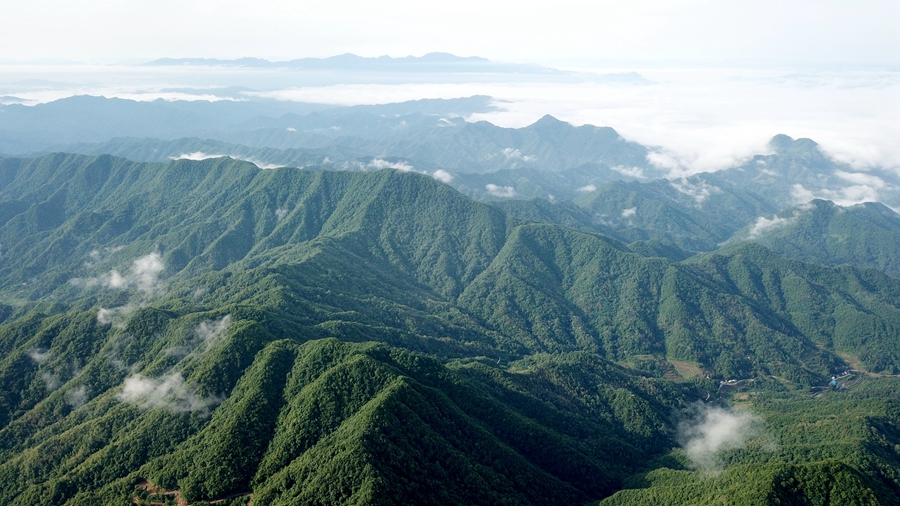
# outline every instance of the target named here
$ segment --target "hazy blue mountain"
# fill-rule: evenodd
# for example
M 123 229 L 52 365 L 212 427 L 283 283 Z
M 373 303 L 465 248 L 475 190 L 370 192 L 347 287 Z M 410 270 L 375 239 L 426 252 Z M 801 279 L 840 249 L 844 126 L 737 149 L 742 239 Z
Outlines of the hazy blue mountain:
M 839 202 L 846 200 L 857 202 L 863 199 L 881 202 L 891 206 L 900 206 L 900 177 L 892 170 L 876 167 L 859 170 L 846 163 L 842 163 L 822 152 L 817 143 L 809 139 L 793 139 L 785 135 L 776 135 L 769 144 L 772 154 L 755 156 L 747 162 L 739 166 L 707 175 L 711 181 L 725 181 L 766 195 L 782 209 L 818 198 Z
M 581 80 L 586 80 L 628 84 L 649 84 L 647 80 L 635 72 L 604 74 L 600 75 L 583 72 L 566 71 L 534 64 L 526 64 L 494 62 L 482 57 L 462 57 L 447 53 L 434 52 L 419 57 L 411 56 L 394 58 L 389 56 L 373 57 L 361 57 L 350 53 L 324 58 L 306 58 L 284 61 L 270 61 L 258 58 L 244 58 L 228 60 L 208 58 L 162 58 L 143 64 L 150 66 L 219 66 L 257 68 L 277 68 L 308 72 L 327 71 L 366 73 L 431 73 L 454 74 L 512 74 L 518 76 L 534 75 L 545 78 L 558 76 L 567 77 L 576 77 Z
M 287 111 L 307 113 L 324 107 L 316 104 L 288 103 L 272 101 L 164 101 L 140 102 L 122 99 L 87 96 L 76 96 L 33 106 L 15 104 L 0 106 L 0 150 L 12 153 L 27 153 L 78 142 L 102 142 L 121 136 L 171 138 L 190 136 L 217 131 L 261 115 L 283 114 Z

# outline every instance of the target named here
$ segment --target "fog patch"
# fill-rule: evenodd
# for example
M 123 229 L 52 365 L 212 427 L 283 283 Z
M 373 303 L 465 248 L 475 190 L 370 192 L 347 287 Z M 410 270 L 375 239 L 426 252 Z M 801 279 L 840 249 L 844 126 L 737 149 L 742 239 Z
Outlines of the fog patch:
M 726 451 L 744 448 L 749 439 L 760 434 L 762 421 L 761 417 L 748 411 L 736 408 L 711 406 L 699 404 L 695 405 L 688 419 L 681 422 L 678 429 L 678 439 L 690 460 L 693 467 L 705 474 L 719 472 L 725 468 L 720 455 Z
M 226 315 L 218 320 L 210 320 L 201 322 L 195 329 L 194 333 L 199 340 L 203 343 L 206 349 L 210 348 L 214 344 L 222 338 L 226 332 L 231 322 L 231 315 Z
M 695 184 L 690 181 L 686 178 L 682 178 L 679 180 L 670 180 L 670 185 L 676 190 L 693 198 L 698 205 L 703 203 L 707 199 L 714 194 L 722 193 L 721 189 L 715 186 L 709 184 L 704 181 L 700 180 Z
M 751 228 L 748 234 L 748 239 L 755 239 L 766 233 L 773 231 L 790 224 L 792 220 L 787 218 L 783 218 L 776 216 L 771 217 L 773 218 L 759 217 Z
M 139 307 L 139 306 L 132 304 L 126 304 L 128 305 L 112 308 L 107 308 L 99 307 L 97 315 L 97 320 L 100 325 L 113 325 L 117 328 L 123 328 L 125 323 L 123 317 L 128 315 Z
M 597 189 L 595 185 L 593 184 L 589 184 L 584 186 L 580 187 L 575 190 L 577 192 L 592 192 L 596 190 Z
M 637 210 L 636 207 L 634 207 L 630 208 L 624 209 L 621 215 L 624 218 L 630 217 L 635 215 Z
M 275 213 L 277 220 L 282 220 L 289 212 L 289 210 L 285 208 L 280 208 L 275 211 Z
M 866 202 L 880 202 L 882 199 L 879 190 L 886 189 L 891 189 L 892 187 L 877 183 L 873 185 L 865 184 L 856 184 L 837 189 L 822 189 L 815 191 L 810 190 L 799 184 L 793 185 L 791 189 L 791 197 L 795 203 L 807 202 L 814 199 L 818 199 L 829 200 L 840 206 L 850 206 Z M 843 173 L 843 174 L 852 176 L 856 179 L 860 180 L 861 178 L 854 177 L 859 173 Z M 884 181 L 874 176 L 870 176 L 883 183 Z
M 48 392 L 49 391 L 53 391 L 59 388 L 62 384 L 60 377 L 56 374 L 48 372 L 41 373 L 41 378 Z
M 142 409 L 148 409 L 159 407 L 178 413 L 191 412 L 199 412 L 208 413 L 209 408 L 221 402 L 220 398 L 216 396 L 201 397 L 191 385 L 186 385 L 181 373 L 176 372 L 167 374 L 159 378 L 152 378 L 139 374 L 132 375 L 124 381 L 122 389 L 116 396 L 119 400 L 136 406 Z
M 68 403 L 73 409 L 77 409 L 84 405 L 87 399 L 88 393 L 86 386 L 82 385 L 70 391 L 67 396 L 68 398 Z
M 614 166 L 615 167 L 610 167 L 610 169 L 623 175 L 637 179 L 645 179 L 646 177 L 642 168 L 638 167 Z M 649 160 L 649 154 L 648 157 Z
M 375 158 L 369 162 L 366 166 L 369 168 L 377 170 L 388 168 L 399 170 L 403 172 L 411 172 L 414 168 L 413 166 L 405 162 L 391 162 L 383 159 Z
M 200 151 L 188 153 L 183 153 L 175 157 L 169 157 L 170 159 L 175 160 L 183 160 L 200 161 L 213 158 L 217 158 L 228 157 L 228 155 L 220 154 L 210 154 Z
M 115 269 L 96 277 L 90 278 L 75 278 L 70 281 L 76 285 L 88 287 L 100 286 L 112 289 L 125 289 L 133 287 L 145 292 L 151 292 L 159 286 L 159 275 L 165 268 L 159 253 L 154 252 L 134 260 L 128 272 L 124 274 Z
M 27 352 L 27 356 L 33 361 L 37 364 L 39 364 L 43 362 L 50 357 L 50 350 L 34 349 Z
M 510 186 L 500 186 L 493 184 L 486 184 L 485 189 L 493 196 L 503 198 L 511 198 L 517 196 L 514 188 Z
M 506 148 L 501 152 L 507 160 L 517 159 L 525 162 L 529 162 L 535 160 L 536 158 L 535 156 L 523 155 L 519 149 L 510 148 Z
M 453 177 L 450 173 L 444 170 L 440 169 L 435 171 L 432 176 L 434 179 L 446 184 L 448 184 L 452 181 Z

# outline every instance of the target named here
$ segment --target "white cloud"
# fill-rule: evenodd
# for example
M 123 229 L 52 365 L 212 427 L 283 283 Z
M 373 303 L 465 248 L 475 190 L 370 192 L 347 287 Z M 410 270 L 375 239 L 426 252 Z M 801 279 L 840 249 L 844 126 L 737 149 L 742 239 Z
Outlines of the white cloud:
M 696 184 L 684 177 L 679 180 L 670 180 L 670 185 L 678 191 L 691 197 L 695 200 L 697 204 L 701 204 L 709 197 L 714 194 L 723 193 L 720 188 L 711 185 L 701 180 Z
M 101 325 L 109 325 L 116 321 L 117 317 L 127 315 L 139 307 L 134 304 L 126 304 L 126 305 L 107 309 L 102 307 L 97 310 L 97 322 Z M 117 328 L 125 328 L 125 323 L 120 319 L 115 325 Z
M 235 155 L 217 154 L 211 154 L 200 151 L 188 153 L 183 153 L 175 157 L 169 157 L 173 160 L 184 160 L 199 161 L 216 158 L 228 158 L 251 163 L 264 170 L 274 169 L 284 167 L 284 164 L 269 163 L 253 158 L 240 157 Z
M 791 196 L 795 203 L 804 203 L 816 198 L 825 200 L 829 200 L 840 206 L 850 206 L 865 202 L 877 202 L 881 200 L 880 189 L 891 187 L 878 183 L 874 186 L 864 185 L 853 185 L 837 189 L 821 189 L 814 192 L 799 184 L 792 185 Z M 871 175 L 872 177 L 884 183 L 881 179 Z
M 766 233 L 788 225 L 791 221 L 790 219 L 774 216 L 771 218 L 759 217 L 751 228 L 748 234 L 748 239 L 755 239 Z
M 283 219 L 289 212 L 289 210 L 285 208 L 280 208 L 275 211 L 276 218 L 279 220 Z
M 863 173 L 850 173 L 838 170 L 834 172 L 835 176 L 855 184 L 855 185 L 866 186 L 877 189 L 881 189 L 888 186 L 884 180 L 874 175 Z
M 434 172 L 432 176 L 435 179 L 448 185 L 453 179 L 453 175 L 450 173 L 442 169 L 439 169 Z
M 128 272 L 124 276 L 117 270 L 112 270 L 100 276 L 92 278 L 75 278 L 70 281 L 74 284 L 88 287 L 99 286 L 114 289 L 122 289 L 134 287 L 141 291 L 148 292 L 155 290 L 159 284 L 159 275 L 165 268 L 159 253 L 154 252 L 134 260 Z
M 500 186 L 493 184 L 487 184 L 485 187 L 486 189 L 492 196 L 504 198 L 511 198 L 516 196 L 515 188 L 508 186 Z
M 635 215 L 636 213 L 636 207 L 634 207 L 630 208 L 624 209 L 621 216 L 624 218 L 630 217 Z
M 228 155 L 220 154 L 210 154 L 200 151 L 188 153 L 183 153 L 175 157 L 169 157 L 173 160 L 185 160 L 200 161 L 212 158 L 217 158 L 228 157 Z
M 407 172 L 411 171 L 415 168 L 404 161 L 398 162 L 392 162 L 377 158 L 373 158 L 367 165 L 368 168 L 379 170 L 383 169 L 388 168 L 399 170 L 403 172 Z
M 207 349 L 224 336 L 231 321 L 231 315 L 226 315 L 217 320 L 202 321 L 194 331 L 195 335 L 202 341 Z
M 41 376 L 47 390 L 51 391 L 55 390 L 60 387 L 62 383 L 60 378 L 58 375 L 48 372 L 44 372 Z
M 122 389 L 116 396 L 121 401 L 135 405 L 143 409 L 149 409 L 155 407 L 161 407 L 176 412 L 208 411 L 210 407 L 219 403 L 221 399 L 215 396 L 201 397 L 192 386 L 185 384 L 183 376 L 176 372 L 167 374 L 159 378 L 150 378 L 137 373 L 125 379 Z
M 27 354 L 28 357 L 32 359 L 35 363 L 39 364 L 49 358 L 51 354 L 49 350 L 33 349 L 35 350 L 30 350 Z
M 88 392 L 86 386 L 82 385 L 68 392 L 68 402 L 73 409 L 78 409 L 84 404 L 87 399 Z
M 745 410 L 701 405 L 696 407 L 692 417 L 679 425 L 679 438 L 687 455 L 695 467 L 705 473 L 717 472 L 723 468 L 720 456 L 723 451 L 739 449 L 745 447 L 747 440 L 760 433 L 761 417 Z
M 593 184 L 589 184 L 584 186 L 580 187 L 575 190 L 577 192 L 592 192 L 596 190 L 597 189 L 595 185 Z
M 630 167 L 618 165 L 620 166 L 616 166 L 610 167 L 610 169 L 624 175 L 637 179 L 645 179 L 646 177 L 642 169 L 638 167 Z
M 514 159 L 518 159 L 527 162 L 537 159 L 535 158 L 537 157 L 528 155 L 523 155 L 519 149 L 508 148 L 504 148 L 502 153 L 506 158 L 507 160 Z

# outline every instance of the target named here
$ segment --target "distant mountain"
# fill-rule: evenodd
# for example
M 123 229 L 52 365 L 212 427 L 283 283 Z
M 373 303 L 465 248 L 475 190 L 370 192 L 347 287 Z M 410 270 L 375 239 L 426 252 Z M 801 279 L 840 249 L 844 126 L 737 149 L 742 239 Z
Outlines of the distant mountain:
M 394 58 L 389 56 L 371 57 L 361 57 L 350 53 L 324 58 L 306 58 L 275 62 L 258 58 L 223 59 L 201 58 L 162 58 L 143 64 L 149 66 L 219 66 L 257 68 L 277 68 L 307 71 L 340 71 L 390 73 L 468 73 L 538 75 L 547 76 L 577 76 L 586 80 L 598 80 L 631 84 L 646 84 L 650 82 L 635 72 L 599 75 L 580 72 L 566 71 L 534 64 L 527 64 L 494 62 L 482 57 L 462 57 L 447 53 L 434 52 L 419 57 L 411 56 Z
M 900 176 L 895 171 L 877 167 L 858 170 L 845 163 L 839 162 L 821 151 L 817 143 L 809 139 L 793 139 L 785 135 L 776 135 L 769 144 L 772 154 L 755 156 L 747 162 L 739 166 L 709 174 L 708 179 L 712 181 L 723 181 L 766 195 L 781 208 L 793 206 L 817 198 L 834 201 L 840 204 L 844 201 L 858 202 L 862 200 L 878 201 L 894 207 L 900 206 Z
M 632 181 L 616 181 L 579 196 L 574 202 L 591 215 L 593 221 L 607 228 L 626 241 L 662 241 L 687 251 L 714 251 L 735 232 L 753 221 L 761 214 L 772 213 L 779 210 L 772 202 L 760 195 L 723 181 L 717 182 L 703 174 L 687 178 L 670 180 L 662 179 L 648 182 Z
M 808 203 L 783 211 L 770 217 L 760 217 L 751 225 L 738 232 L 732 241 L 749 240 L 762 244 L 779 254 L 804 261 L 833 266 L 844 264 L 874 268 L 896 277 L 900 277 L 900 215 L 880 203 L 867 203 L 846 207 L 838 206 L 829 201 L 814 200 Z

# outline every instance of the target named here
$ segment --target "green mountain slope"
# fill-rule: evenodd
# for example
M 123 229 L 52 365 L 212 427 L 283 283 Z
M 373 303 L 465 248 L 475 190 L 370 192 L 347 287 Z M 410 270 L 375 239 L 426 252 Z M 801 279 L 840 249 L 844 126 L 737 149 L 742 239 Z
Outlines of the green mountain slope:
M 846 207 L 838 206 L 829 201 L 814 200 L 806 204 L 784 211 L 771 217 L 761 217 L 751 226 L 739 232 L 732 240 L 751 240 L 765 246 L 778 254 L 803 261 L 832 266 L 846 264 L 877 269 L 896 277 L 900 274 L 900 215 L 880 203 L 867 203 Z
M 497 205 L 475 202 L 429 176 L 399 171 L 340 172 L 287 169 L 266 170 L 232 159 L 138 163 L 117 158 L 56 154 L 34 159 L 0 159 L 0 319 L 0 503 L 92 504 L 137 501 L 230 499 L 244 504 L 251 492 L 255 504 L 404 503 L 409 496 L 422 503 L 583 503 L 600 500 L 627 486 L 647 490 L 617 495 L 656 493 L 663 482 L 679 492 L 701 478 L 678 454 L 678 415 L 694 400 L 725 398 L 732 384 L 716 387 L 718 380 L 738 378 L 779 437 L 799 437 L 803 423 L 845 429 L 856 438 L 830 448 L 825 437 L 791 447 L 769 467 L 750 445 L 727 464 L 752 466 L 759 473 L 751 480 L 730 482 L 745 495 L 757 490 L 818 501 L 820 485 L 803 488 L 789 482 L 842 483 L 841 490 L 889 503 L 900 482 L 890 471 L 897 442 L 895 405 L 870 401 L 843 405 L 837 390 L 822 403 L 802 402 L 849 366 L 874 376 L 900 373 L 900 280 L 870 269 L 830 268 L 787 259 L 757 244 L 743 243 L 681 262 L 637 254 L 620 241 L 594 232 L 579 207 L 526 203 Z M 843 413 L 851 413 L 856 425 L 833 426 Z M 796 405 L 798 418 L 777 422 Z M 719 485 L 711 485 L 703 497 L 718 497 Z

